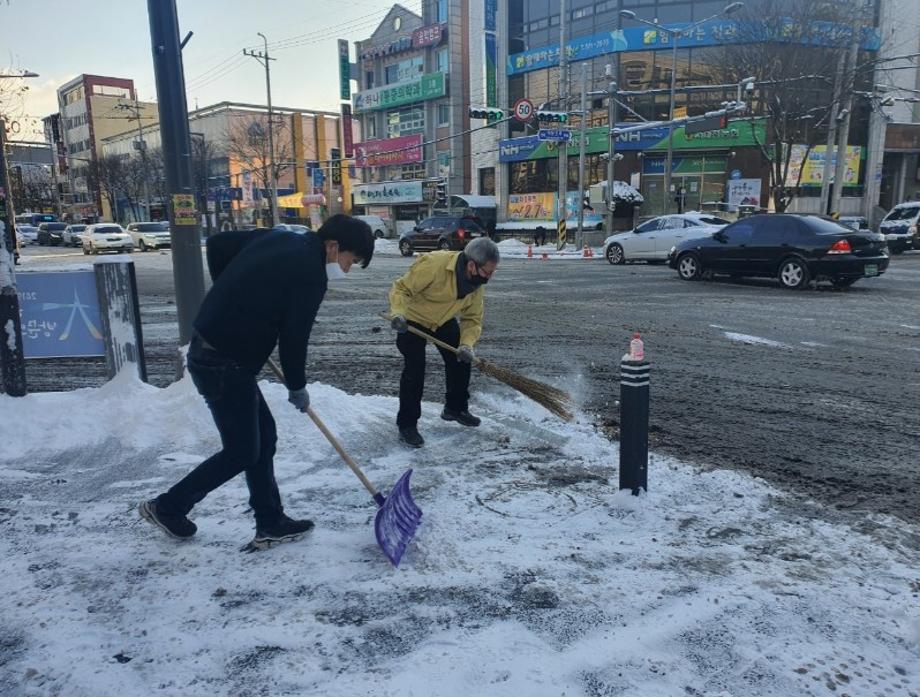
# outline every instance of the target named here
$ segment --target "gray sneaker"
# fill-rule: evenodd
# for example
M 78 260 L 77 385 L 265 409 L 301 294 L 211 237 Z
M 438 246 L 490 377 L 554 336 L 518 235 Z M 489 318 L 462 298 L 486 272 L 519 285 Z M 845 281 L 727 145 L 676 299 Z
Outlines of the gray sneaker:
M 143 519 L 158 527 L 170 536 L 174 538 L 183 540 L 192 538 L 197 533 L 197 526 L 184 515 L 171 515 L 160 510 L 155 499 L 140 503 L 138 511 Z

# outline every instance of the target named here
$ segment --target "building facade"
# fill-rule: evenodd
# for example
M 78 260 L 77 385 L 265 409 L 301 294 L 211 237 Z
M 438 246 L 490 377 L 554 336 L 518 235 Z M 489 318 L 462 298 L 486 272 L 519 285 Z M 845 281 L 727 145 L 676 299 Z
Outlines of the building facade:
M 138 102 L 133 80 L 124 78 L 83 74 L 68 82 L 58 89 L 58 120 L 51 117 L 45 119 L 46 134 L 55 148 L 63 151 L 62 165 L 55 174 L 66 182 L 66 191 L 63 195 L 62 209 L 66 219 L 81 220 L 112 219 L 107 202 L 93 182 L 92 171 L 102 152 L 102 140 L 113 135 L 137 130 L 137 124 L 151 125 L 158 122 L 156 103 Z
M 355 144 L 355 165 L 365 183 L 355 187 L 353 199 L 358 209 L 393 221 L 398 231 L 411 227 L 439 204 L 445 205 L 451 195 L 471 194 L 473 173 L 469 110 L 470 105 L 485 105 L 487 97 L 482 79 L 481 35 L 484 20 L 482 0 L 422 0 L 420 15 L 396 4 L 368 39 L 356 43 L 352 77 L 357 80 L 357 92 L 353 97 L 353 111 L 365 137 Z
M 274 158 L 269 157 L 268 137 L 268 111 L 266 106 L 231 102 L 223 102 L 189 112 L 193 174 L 202 212 L 207 211 L 206 225 L 220 228 L 258 225 L 267 222 L 271 181 L 269 163 L 274 160 L 277 168 L 280 218 L 284 221 L 304 220 L 347 211 L 351 184 L 348 167 L 341 167 L 340 115 L 332 112 L 273 106 Z M 150 159 L 149 206 L 152 218 L 165 218 L 165 186 L 157 166 L 161 145 L 159 128 L 151 128 L 144 133 L 144 151 Z M 120 134 L 105 139 L 102 153 L 123 158 L 137 157 L 137 134 Z M 125 195 L 117 204 L 116 219 L 128 223 L 145 205 L 138 206 Z M 302 204 L 304 193 L 320 196 L 314 211 Z M 316 168 L 323 172 L 321 185 L 315 188 L 313 172 Z

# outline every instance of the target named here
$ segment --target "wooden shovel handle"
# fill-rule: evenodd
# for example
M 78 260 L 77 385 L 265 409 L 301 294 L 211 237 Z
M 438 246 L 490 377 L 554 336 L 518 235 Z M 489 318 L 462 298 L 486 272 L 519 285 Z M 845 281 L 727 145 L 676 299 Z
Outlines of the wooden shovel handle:
M 410 333 L 412 333 L 429 341 L 436 346 L 449 351 L 455 354 L 459 354 L 459 349 L 448 344 L 438 339 L 430 334 L 408 324 L 407 329 Z M 385 314 L 381 313 L 381 317 L 389 321 L 391 318 Z
M 307 408 L 307 414 L 338 453 L 343 460 L 359 479 L 375 500 L 379 499 L 380 495 L 374 486 L 367 478 L 359 467 L 351 458 L 337 439 L 326 426 L 309 405 Z M 268 362 L 271 369 L 279 380 L 284 384 L 284 375 L 273 359 L 269 358 Z

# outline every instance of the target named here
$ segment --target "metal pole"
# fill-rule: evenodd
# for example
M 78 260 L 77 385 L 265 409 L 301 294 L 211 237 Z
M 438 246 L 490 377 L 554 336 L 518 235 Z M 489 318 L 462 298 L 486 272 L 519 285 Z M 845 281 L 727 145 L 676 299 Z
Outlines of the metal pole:
M 633 495 L 639 495 L 641 490 L 648 490 L 647 474 L 648 466 L 648 453 L 650 364 L 643 359 L 635 360 L 626 353 L 621 362 L 620 401 L 620 439 L 619 490 L 630 489 Z
M 0 371 L 2 379 L 0 391 L 12 396 L 24 396 L 26 392 L 26 382 L 19 301 L 15 281 L 14 258 L 15 242 L 13 230 L 14 218 L 5 153 L 5 141 L 6 125 L 4 120 L 0 118 L 0 187 L 3 191 L 2 210 L 0 210 Z
M 616 81 L 611 81 L 608 86 L 608 121 L 610 130 L 608 151 L 607 182 L 605 200 L 607 205 L 606 220 L 606 232 L 608 236 L 613 234 L 613 225 L 615 206 L 616 205 L 614 196 L 615 176 L 616 132 L 618 84 Z
M 566 219 L 567 215 L 566 207 L 568 168 L 568 143 L 564 141 L 557 143 L 558 151 L 558 189 L 557 222 L 557 249 L 563 249 L 567 241 Z M 560 108 L 564 113 L 568 113 L 568 64 L 566 48 L 567 0 L 560 0 L 560 15 L 559 94 Z
M 585 161 L 587 113 L 587 76 L 588 62 L 582 62 L 581 114 L 579 149 L 578 193 L 578 225 L 576 239 L 576 246 L 581 247 L 584 243 L 584 205 L 585 175 Z
M 838 131 L 838 140 L 837 155 L 831 207 L 831 212 L 839 214 L 845 179 L 846 163 L 847 159 L 846 155 L 853 104 L 853 96 L 852 91 L 855 87 L 856 71 L 860 41 L 861 24 L 854 30 L 853 39 L 851 44 L 847 69 L 849 78 L 846 86 L 848 94 L 843 121 Z
M 165 169 L 166 188 L 169 196 L 168 209 L 172 241 L 175 288 L 180 344 L 187 344 L 192 337 L 193 323 L 204 295 L 204 283 L 199 220 L 197 214 L 190 223 L 185 216 L 177 218 L 176 211 L 183 208 L 189 195 L 194 203 L 194 193 L 191 164 L 191 152 L 184 75 L 180 45 L 176 0 L 148 0 L 148 10 L 151 33 L 151 42 L 157 90 L 159 118 Z
M 883 106 L 880 105 L 873 109 L 870 117 L 867 164 L 865 177 L 864 214 L 873 230 L 878 223 L 878 220 L 873 220 L 875 207 L 879 205 L 880 191 L 888 117 L 883 110 Z
M 269 158 L 270 164 L 271 194 L 270 211 L 271 209 L 272 224 L 274 225 L 279 223 L 277 207 L 277 174 L 274 160 L 275 154 L 273 134 L 273 114 L 271 93 L 270 72 L 270 61 L 274 59 L 269 58 L 267 39 L 263 33 L 259 32 L 257 34 L 263 38 L 264 46 L 264 62 L 266 74 L 267 103 L 268 109 Z
M 151 220 L 150 207 L 150 199 L 148 175 L 149 171 L 146 156 L 146 144 L 143 138 L 143 130 L 138 99 L 135 90 L 134 107 L 135 115 L 137 119 L 138 127 L 139 146 L 144 170 L 143 180 L 145 203 L 145 220 Z
M 828 132 L 822 177 L 821 200 L 821 207 L 820 214 L 827 214 L 830 197 L 831 166 L 836 138 L 837 119 L 842 91 L 843 72 L 846 65 L 846 53 L 841 51 L 838 61 L 835 77 L 830 115 L 829 114 Z
M 675 101 L 677 59 L 678 38 L 679 32 L 669 32 L 672 39 L 672 68 L 670 84 L 667 148 L 667 153 L 664 176 L 664 206 L 663 213 L 670 213 L 673 155 L 673 126 Z

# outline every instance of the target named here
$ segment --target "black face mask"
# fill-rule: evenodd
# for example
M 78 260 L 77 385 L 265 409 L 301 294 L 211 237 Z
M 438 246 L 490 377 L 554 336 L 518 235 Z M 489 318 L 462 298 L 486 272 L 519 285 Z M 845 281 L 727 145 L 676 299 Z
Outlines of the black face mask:
M 484 285 L 488 283 L 489 279 L 482 276 L 477 273 L 469 278 L 469 282 L 472 286 L 477 287 Z

